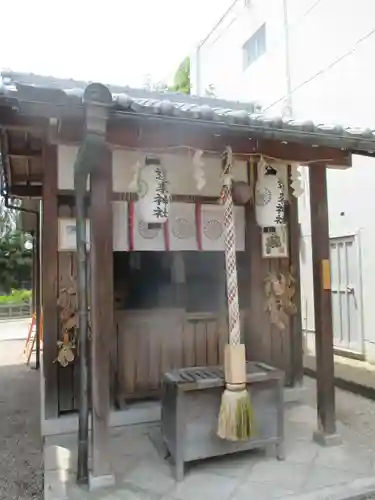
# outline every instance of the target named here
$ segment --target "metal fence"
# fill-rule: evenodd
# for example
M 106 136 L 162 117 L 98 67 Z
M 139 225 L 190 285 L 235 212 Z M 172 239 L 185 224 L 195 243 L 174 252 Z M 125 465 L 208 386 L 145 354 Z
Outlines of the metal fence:
M 25 318 L 30 317 L 32 313 L 32 308 L 31 303 L 8 304 L 0 304 L 0 319 L 6 319 Z

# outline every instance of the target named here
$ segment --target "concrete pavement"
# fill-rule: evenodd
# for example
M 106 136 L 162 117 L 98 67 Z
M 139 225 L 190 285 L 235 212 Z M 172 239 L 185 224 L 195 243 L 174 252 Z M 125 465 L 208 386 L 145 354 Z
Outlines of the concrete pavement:
M 31 318 L 27 318 L 23 319 L 0 320 L 0 342 L 2 341 L 19 340 L 23 340 L 27 338 L 28 330 L 31 320 Z

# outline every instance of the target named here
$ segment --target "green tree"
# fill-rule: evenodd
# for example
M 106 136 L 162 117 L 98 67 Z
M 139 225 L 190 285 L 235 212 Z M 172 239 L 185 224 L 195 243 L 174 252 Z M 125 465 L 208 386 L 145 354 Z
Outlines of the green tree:
M 181 93 L 190 94 L 191 89 L 190 74 L 190 58 L 186 57 L 181 63 L 178 68 L 174 76 L 174 83 L 170 90 Z
M 18 230 L 5 231 L 0 239 L 0 286 L 3 292 L 9 294 L 12 288 L 21 288 L 25 282 L 30 282 L 31 277 L 32 259 L 31 251 L 26 249 L 25 246 L 26 241 L 30 238 L 30 236 Z

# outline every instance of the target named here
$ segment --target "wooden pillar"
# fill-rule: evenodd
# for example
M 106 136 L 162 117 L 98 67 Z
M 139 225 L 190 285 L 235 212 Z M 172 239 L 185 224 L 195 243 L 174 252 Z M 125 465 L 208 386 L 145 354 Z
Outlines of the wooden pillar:
M 103 159 L 99 167 L 91 173 L 91 205 L 90 209 L 91 219 L 91 331 L 92 338 L 91 343 L 92 425 L 92 451 L 93 455 L 92 480 L 97 479 L 100 484 L 107 481 L 111 482 L 110 446 L 109 441 L 110 385 L 110 348 L 114 332 L 113 276 L 112 197 L 112 154 L 109 150 L 103 153 Z
M 293 385 L 301 385 L 303 380 L 303 341 L 302 326 L 301 303 L 300 270 L 300 226 L 298 218 L 298 199 L 292 193 L 292 189 L 289 189 L 289 218 L 288 216 L 289 229 L 290 266 L 291 266 L 293 275 L 296 281 L 295 286 L 295 303 L 297 307 L 297 313 L 291 317 L 290 326 L 290 339 L 291 347 L 290 351 L 292 368 L 291 373 L 292 380 L 291 381 Z M 290 166 L 289 168 L 289 180 L 290 178 Z
M 336 433 L 334 372 L 333 337 L 330 277 L 329 261 L 330 253 L 326 168 L 325 164 L 315 164 L 309 167 L 310 195 L 311 226 L 312 238 L 312 252 L 314 295 L 315 337 L 316 353 L 317 405 L 318 429 L 313 437 L 322 444 L 336 444 L 340 441 Z
M 58 310 L 57 306 L 58 286 L 58 212 L 57 189 L 57 145 L 45 145 L 43 152 L 43 166 L 44 170 L 43 189 L 42 241 L 42 291 L 43 325 L 44 342 L 43 347 L 43 367 L 45 394 L 45 419 L 58 417 L 58 382 L 57 365 L 54 361 L 57 355 L 58 325 Z

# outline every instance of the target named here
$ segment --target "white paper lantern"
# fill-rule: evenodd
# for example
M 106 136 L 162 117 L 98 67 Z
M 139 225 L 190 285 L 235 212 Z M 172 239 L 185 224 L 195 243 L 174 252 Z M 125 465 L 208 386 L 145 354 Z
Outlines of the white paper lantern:
M 284 186 L 276 174 L 271 171 L 271 173 L 265 173 L 260 176 L 256 184 L 255 195 L 255 199 L 256 221 L 259 226 L 264 227 L 273 226 L 284 223 L 285 199 L 284 190 Z
M 139 173 L 138 190 L 138 200 L 137 207 L 141 219 L 147 224 L 164 224 L 168 219 L 169 214 L 170 196 L 168 190 L 168 184 L 164 170 L 157 159 L 151 160 L 146 160 L 146 165 L 142 167 Z

